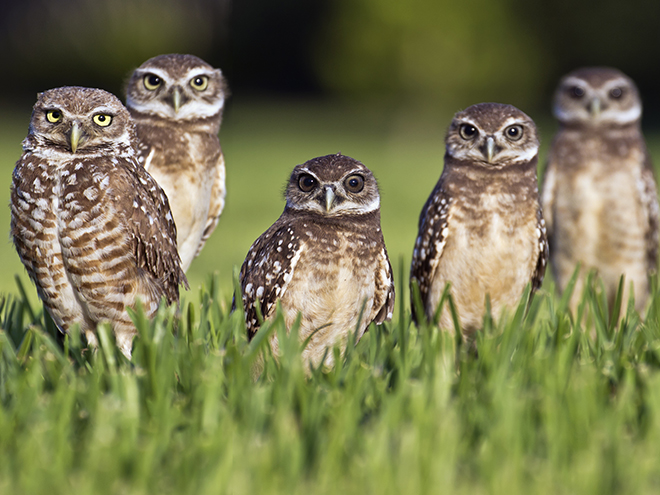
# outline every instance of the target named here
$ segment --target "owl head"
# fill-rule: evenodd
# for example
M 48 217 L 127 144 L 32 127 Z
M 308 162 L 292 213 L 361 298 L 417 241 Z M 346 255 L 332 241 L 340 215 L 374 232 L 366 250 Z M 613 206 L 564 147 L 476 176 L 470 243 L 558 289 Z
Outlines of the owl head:
M 598 67 L 576 69 L 562 78 L 556 91 L 554 98 L 553 114 L 563 124 L 595 127 L 603 125 L 608 126 L 621 126 L 638 122 L 641 116 L 642 108 L 639 93 L 633 81 L 617 69 Z
M 215 68 L 196 56 L 183 54 L 169 54 L 155 57 L 146 61 L 134 71 L 127 85 L 127 107 L 133 112 L 154 116 L 169 120 L 184 121 L 217 117 L 221 115 L 227 93 L 225 81 L 220 70 Z
M 527 162 L 537 156 L 539 147 L 539 140 L 536 127 L 532 119 L 514 106 L 497 103 L 479 103 L 455 114 L 446 136 L 446 150 L 447 156 L 459 161 L 467 162 L 490 168 L 500 168 L 507 165 L 518 163 Z
M 354 215 L 360 215 L 379 210 L 380 200 L 377 183 L 371 171 L 359 161 L 345 155 L 337 154 L 315 158 L 295 167 L 291 175 L 286 191 L 286 209 L 295 212 L 307 212 L 328 217 L 334 217 Z
M 126 152 L 131 153 L 134 149 L 136 136 L 130 114 L 117 97 L 103 90 L 83 87 L 60 87 L 40 93 L 33 109 L 28 136 L 24 142 L 24 149 L 40 147 L 54 153 L 74 154 L 78 156 Z

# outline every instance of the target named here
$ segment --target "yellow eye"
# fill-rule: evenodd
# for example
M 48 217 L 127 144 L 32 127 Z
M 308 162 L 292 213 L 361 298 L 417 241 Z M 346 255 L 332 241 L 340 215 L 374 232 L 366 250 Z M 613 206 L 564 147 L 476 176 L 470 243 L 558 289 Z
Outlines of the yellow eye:
M 198 76 L 192 79 L 191 79 L 190 83 L 193 88 L 199 91 L 201 91 L 205 90 L 208 86 L 209 78 L 206 76 Z
M 52 123 L 54 123 L 58 122 L 62 120 L 62 113 L 58 110 L 49 110 L 46 115 L 47 120 Z
M 147 74 L 143 80 L 144 85 L 146 89 L 152 91 L 158 88 L 162 83 L 162 79 L 158 76 L 154 74 Z
M 98 125 L 102 127 L 104 127 L 109 126 L 112 120 L 112 116 L 107 114 L 97 114 L 93 116 L 93 122 Z

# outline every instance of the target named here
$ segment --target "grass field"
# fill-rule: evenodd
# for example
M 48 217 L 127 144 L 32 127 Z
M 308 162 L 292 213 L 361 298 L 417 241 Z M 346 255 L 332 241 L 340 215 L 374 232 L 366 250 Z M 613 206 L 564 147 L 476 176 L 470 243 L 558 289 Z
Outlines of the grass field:
M 572 318 L 548 279 L 526 315 L 521 309 L 496 325 L 487 319 L 478 343 L 479 359 L 469 356 L 460 342 L 434 328 L 411 326 L 406 287 L 407 271 L 419 210 L 441 173 L 444 129 L 451 115 L 421 121 L 413 116 L 306 104 L 265 103 L 228 108 L 221 137 L 228 164 L 228 204 L 215 234 L 190 271 L 191 286 L 178 319 L 165 309 L 152 324 L 137 316 L 139 333 L 131 363 L 115 350 L 108 328 L 100 328 L 101 349 L 94 354 L 83 350 L 75 338 L 66 340 L 61 350 L 8 239 L 1 245 L 0 290 L 4 295 L 0 312 L 0 493 L 55 494 L 356 493 L 582 494 L 657 493 L 660 482 L 660 298 L 657 289 L 644 324 L 633 311 L 611 319 L 597 290 L 584 293 L 579 314 Z M 372 329 L 335 369 L 306 378 L 298 358 L 298 340 L 281 335 L 283 355 L 279 365 L 267 358 L 264 374 L 254 383 L 249 370 L 262 345 L 255 340 L 248 345 L 239 315 L 229 315 L 233 266 L 240 265 L 252 241 L 278 217 L 283 207 L 282 189 L 293 166 L 315 156 L 340 151 L 362 161 L 373 170 L 381 185 L 383 229 L 397 277 L 398 300 L 393 322 Z M 7 204 L 10 176 L 29 118 L 29 110 L 0 131 L 0 165 L 6 186 L 0 189 L 0 200 Z M 651 139 L 655 163 L 660 163 L 660 139 Z M 13 275 L 22 279 L 28 297 L 19 297 Z M 8 233 L 9 209 L 0 218 L 0 228 Z M 269 330 L 284 333 L 280 319 Z

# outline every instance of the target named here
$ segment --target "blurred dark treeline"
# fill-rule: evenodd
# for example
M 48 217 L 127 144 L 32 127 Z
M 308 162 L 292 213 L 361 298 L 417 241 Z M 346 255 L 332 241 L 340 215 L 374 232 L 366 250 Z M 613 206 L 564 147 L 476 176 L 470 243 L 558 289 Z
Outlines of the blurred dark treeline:
M 560 0 L 541 2 L 515 0 L 270 0 L 25 0 L 0 6 L 0 53 L 4 75 L 1 81 L 2 101 L 33 101 L 36 92 L 60 85 L 84 85 L 101 87 L 123 96 L 123 83 L 132 69 L 148 58 L 163 53 L 192 53 L 223 69 L 235 98 L 258 96 L 278 97 L 297 95 L 383 101 L 406 106 L 454 111 L 480 101 L 510 102 L 527 111 L 549 111 L 551 95 L 560 75 L 582 65 L 606 65 L 620 68 L 637 82 L 644 98 L 647 123 L 660 125 L 660 32 L 660 3 L 656 0 Z

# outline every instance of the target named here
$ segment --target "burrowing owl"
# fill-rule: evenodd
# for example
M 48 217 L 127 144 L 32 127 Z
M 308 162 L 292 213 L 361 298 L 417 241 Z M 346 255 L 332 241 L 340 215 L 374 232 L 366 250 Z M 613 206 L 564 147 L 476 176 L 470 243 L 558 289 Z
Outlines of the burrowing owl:
M 136 124 L 139 141 L 140 162 L 157 181 L 167 194 L 177 227 L 177 245 L 185 272 L 217 225 L 225 200 L 225 164 L 218 137 L 227 90 L 221 71 L 192 55 L 171 54 L 158 56 L 148 60 L 134 71 L 127 86 L 127 106 Z
M 554 98 L 554 114 L 561 124 L 552 144 L 545 176 L 542 200 L 549 233 L 551 258 L 558 289 L 564 290 L 579 261 L 583 268 L 572 301 L 574 307 L 581 294 L 586 271 L 595 269 L 603 281 L 611 308 L 622 273 L 626 279 L 625 301 L 630 294 L 630 283 L 634 284 L 636 308 L 642 311 L 649 297 L 648 275 L 656 270 L 658 245 L 658 198 L 652 166 L 640 128 L 641 102 L 633 81 L 618 70 L 607 68 L 583 68 L 568 74 L 561 81 Z
M 505 307 L 515 309 L 527 284 L 536 289 L 540 286 L 545 272 L 547 249 L 545 227 L 539 203 L 536 171 L 539 143 L 535 125 L 531 118 L 513 106 L 494 103 L 482 103 L 470 107 L 454 116 L 446 137 L 445 165 L 439 180 L 421 212 L 411 268 L 411 281 L 418 284 L 426 316 L 429 320 L 433 319 L 446 284 L 451 283 L 451 292 L 456 304 L 463 335 L 470 341 L 483 323 L 486 297 L 490 298 L 493 316 L 498 319 Z M 448 310 L 442 309 L 439 326 L 448 329 L 453 328 Z
M 130 357 L 135 328 L 125 308 L 134 306 L 139 298 L 149 316 L 154 314 L 163 295 L 169 303 L 179 300 L 179 284 L 186 282 L 175 246 L 176 230 L 165 193 L 136 160 L 134 129 L 128 112 L 115 96 L 102 90 L 78 87 L 63 87 L 40 93 L 34 107 L 27 138 L 23 142 L 24 152 L 15 167 L 11 189 L 11 231 L 16 249 L 48 311 L 59 328 L 66 333 L 77 322 L 91 345 L 96 345 L 95 331 L 97 323 L 107 320 L 112 324 L 118 345 L 126 356 Z
M 394 301 L 394 286 L 391 268 L 380 225 L 380 199 L 376 181 L 370 170 L 361 163 L 347 156 L 339 154 L 316 158 L 294 168 L 286 190 L 286 206 L 280 218 L 252 244 L 241 269 L 240 277 L 248 334 L 251 339 L 259 328 L 257 306 L 265 319 L 274 317 L 277 299 L 281 301 L 287 327 L 291 327 L 299 313 L 303 314 L 299 337 L 303 341 L 315 332 L 302 354 L 304 361 L 318 367 L 327 348 L 338 344 L 344 349 L 350 332 L 356 332 L 359 340 L 371 322 L 378 324 L 391 319 Z M 277 335 L 272 335 L 271 344 L 274 354 L 278 353 Z M 333 356 L 330 352 L 324 362 L 332 366 Z

